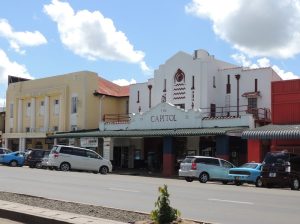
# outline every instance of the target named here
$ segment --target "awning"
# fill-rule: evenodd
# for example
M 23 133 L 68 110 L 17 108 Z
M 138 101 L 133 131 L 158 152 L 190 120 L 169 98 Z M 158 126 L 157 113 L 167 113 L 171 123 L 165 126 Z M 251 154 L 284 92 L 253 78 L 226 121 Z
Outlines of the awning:
M 242 94 L 242 97 L 252 98 L 256 98 L 256 97 L 260 96 L 260 91 L 256 91 L 258 92 L 246 92 Z
M 292 125 L 276 125 L 270 124 L 272 125 L 268 125 L 249 130 L 243 131 L 242 136 L 242 138 L 249 139 L 280 139 L 284 140 L 293 139 L 300 139 L 300 124 Z
M 170 129 L 148 130 L 125 130 L 107 131 L 103 131 L 81 132 L 75 132 L 55 133 L 47 138 L 70 138 L 91 137 L 152 137 L 175 136 L 198 136 L 221 135 L 226 135 L 226 133 L 237 132 L 241 132 L 247 129 L 247 127 L 229 127 L 221 128 L 215 127 L 217 128 L 210 128 L 188 129 Z

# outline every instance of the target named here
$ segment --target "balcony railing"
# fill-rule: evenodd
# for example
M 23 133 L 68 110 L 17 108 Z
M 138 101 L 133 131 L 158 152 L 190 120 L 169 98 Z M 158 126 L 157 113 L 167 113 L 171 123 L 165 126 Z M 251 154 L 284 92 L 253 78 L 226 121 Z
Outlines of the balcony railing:
M 129 122 L 130 118 L 129 114 L 105 114 L 103 117 L 103 121 L 106 123 L 120 124 L 127 123 Z
M 205 108 L 201 108 L 203 119 L 214 119 L 231 118 L 243 116 L 250 114 L 252 114 L 255 120 L 257 121 L 261 121 L 270 122 L 271 120 L 271 113 L 270 109 L 266 108 L 252 108 L 247 105 L 243 105 L 238 107 L 236 106 L 225 107 Z
M 202 119 L 221 119 L 236 118 L 247 115 L 252 114 L 256 122 L 267 122 L 265 123 L 271 122 L 271 113 L 270 109 L 266 108 L 251 108 L 247 105 L 237 107 L 237 106 L 224 107 L 206 108 L 201 108 L 202 115 Z M 109 124 L 122 124 L 129 123 L 130 119 L 130 114 L 105 114 L 103 117 L 103 122 Z

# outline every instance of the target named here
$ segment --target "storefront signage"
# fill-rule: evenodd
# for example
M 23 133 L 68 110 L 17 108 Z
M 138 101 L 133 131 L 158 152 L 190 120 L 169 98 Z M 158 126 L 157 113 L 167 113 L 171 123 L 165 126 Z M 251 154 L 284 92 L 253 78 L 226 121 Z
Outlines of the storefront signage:
M 80 143 L 81 147 L 98 147 L 98 138 L 92 137 L 87 137 L 85 138 L 80 138 Z
M 156 116 L 151 116 L 151 122 L 176 122 L 177 120 L 176 121 L 176 116 L 174 115 L 154 115 Z

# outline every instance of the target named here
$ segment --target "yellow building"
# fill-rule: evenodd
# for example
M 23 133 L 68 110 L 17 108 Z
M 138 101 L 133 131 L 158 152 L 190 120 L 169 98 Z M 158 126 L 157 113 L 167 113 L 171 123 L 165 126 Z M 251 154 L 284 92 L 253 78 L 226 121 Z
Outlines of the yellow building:
M 103 115 L 107 113 L 114 113 L 119 114 L 128 112 L 128 100 L 129 94 L 128 87 L 121 87 L 104 79 L 98 77 L 97 73 L 85 71 L 67 74 L 34 80 L 22 81 L 8 84 L 6 99 L 6 103 L 7 107 L 5 121 L 5 132 L 3 135 L 5 146 L 14 150 L 19 150 L 23 151 L 29 148 L 35 148 L 50 149 L 55 144 L 71 144 L 81 146 L 83 143 L 85 147 L 94 148 L 98 151 L 102 146 L 98 143 L 98 139 L 60 139 L 56 140 L 46 137 L 56 132 L 69 132 L 89 130 L 98 128 Z M 91 145 L 86 143 L 91 141 Z

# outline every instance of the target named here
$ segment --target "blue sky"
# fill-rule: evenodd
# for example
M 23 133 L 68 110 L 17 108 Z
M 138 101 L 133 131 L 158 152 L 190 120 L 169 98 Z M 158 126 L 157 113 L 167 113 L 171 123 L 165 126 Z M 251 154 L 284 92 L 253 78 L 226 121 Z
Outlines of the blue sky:
M 3 0 L 0 4 L 0 108 L 4 104 L 7 85 L 7 76 L 12 75 L 34 79 L 85 70 L 94 71 L 106 79 L 123 85 L 128 83 L 143 82 L 154 76 L 152 71 L 178 51 L 184 51 L 191 54 L 197 49 L 204 49 L 219 59 L 236 64 L 254 68 L 271 66 L 285 79 L 297 78 L 300 73 L 300 0 L 284 0 L 278 1 L 268 0 L 176 0 L 79 0 L 59 1 L 55 0 Z

